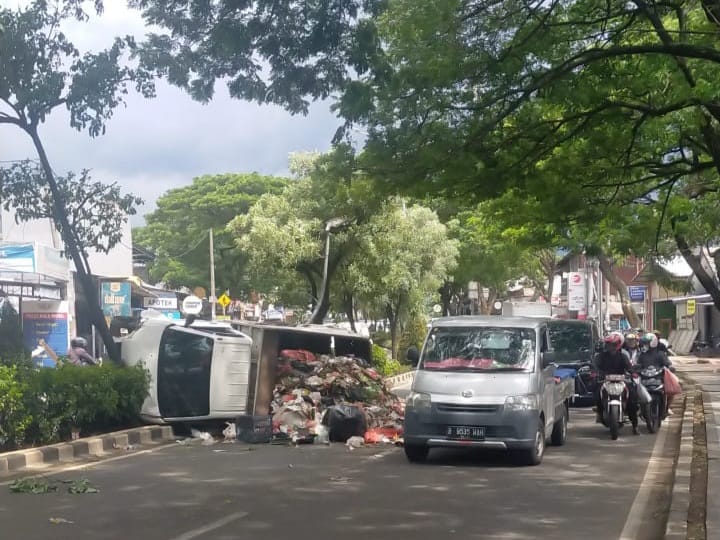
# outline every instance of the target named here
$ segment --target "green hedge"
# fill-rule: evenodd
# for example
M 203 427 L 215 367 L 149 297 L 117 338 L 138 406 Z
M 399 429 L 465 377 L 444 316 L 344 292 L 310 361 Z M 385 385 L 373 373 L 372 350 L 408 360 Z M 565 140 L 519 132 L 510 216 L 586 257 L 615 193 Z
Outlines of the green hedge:
M 399 374 L 405 371 L 404 366 L 397 361 L 392 359 L 385 349 L 376 344 L 372 344 L 372 363 L 381 375 L 388 377 Z
M 143 367 L 128 368 L 105 365 L 98 367 L 79 367 L 71 365 L 64 365 L 55 369 L 35 369 L 24 366 L 0 366 L 0 396 L 4 396 L 0 403 L 0 449 L 7 450 L 28 446 L 53 443 L 69 439 L 73 428 L 78 428 L 82 436 L 130 427 L 137 425 L 140 408 L 148 392 L 149 374 Z

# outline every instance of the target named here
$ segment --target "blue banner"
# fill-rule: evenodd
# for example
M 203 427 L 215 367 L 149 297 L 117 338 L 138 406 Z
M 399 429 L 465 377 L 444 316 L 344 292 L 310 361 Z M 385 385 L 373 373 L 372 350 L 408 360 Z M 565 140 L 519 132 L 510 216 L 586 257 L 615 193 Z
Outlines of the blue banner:
M 647 288 L 646 286 L 628 286 L 628 293 L 631 301 L 638 301 L 640 302 L 645 300 L 645 296 Z
M 59 356 L 66 356 L 68 345 L 68 318 L 67 313 L 50 312 L 46 313 L 23 313 L 23 337 L 26 348 L 31 351 L 39 350 L 39 354 L 33 356 L 34 363 L 39 367 L 55 367 L 55 363 L 44 350 L 40 350 L 42 340 Z
M 0 270 L 35 273 L 35 256 L 33 244 L 10 244 L 0 246 Z

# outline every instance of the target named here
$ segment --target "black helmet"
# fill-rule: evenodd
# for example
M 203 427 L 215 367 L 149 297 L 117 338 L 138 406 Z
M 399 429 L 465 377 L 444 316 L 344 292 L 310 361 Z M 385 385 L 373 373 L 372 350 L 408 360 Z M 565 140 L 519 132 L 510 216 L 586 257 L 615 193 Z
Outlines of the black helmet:
M 76 337 L 71 340 L 71 347 L 76 348 L 80 348 L 87 349 L 88 343 L 86 339 L 80 336 Z

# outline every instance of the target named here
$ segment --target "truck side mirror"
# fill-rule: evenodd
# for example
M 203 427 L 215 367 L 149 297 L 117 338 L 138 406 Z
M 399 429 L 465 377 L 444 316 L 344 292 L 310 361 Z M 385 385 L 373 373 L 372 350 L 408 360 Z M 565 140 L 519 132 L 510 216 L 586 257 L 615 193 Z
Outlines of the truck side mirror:
M 546 368 L 555 363 L 556 359 L 556 356 L 554 351 L 547 351 L 543 353 L 542 354 L 542 362 L 543 368 Z
M 407 348 L 406 357 L 409 363 L 414 367 L 418 366 L 420 356 L 418 348 L 414 346 Z

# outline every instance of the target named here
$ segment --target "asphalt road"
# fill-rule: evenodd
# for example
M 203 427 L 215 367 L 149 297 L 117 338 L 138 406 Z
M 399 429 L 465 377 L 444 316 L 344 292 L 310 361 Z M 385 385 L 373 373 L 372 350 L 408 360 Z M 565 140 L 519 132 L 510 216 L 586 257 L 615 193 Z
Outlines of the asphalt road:
M 646 470 L 657 437 L 643 433 L 634 437 L 626 426 L 618 441 L 610 441 L 607 430 L 593 423 L 591 411 L 574 411 L 567 447 L 549 448 L 542 466 L 519 467 L 503 454 L 471 454 L 441 451 L 431 453 L 429 464 L 409 465 L 399 447 L 364 448 L 350 451 L 342 445 L 290 447 L 219 444 L 208 446 L 175 444 L 145 454 L 93 465 L 90 469 L 66 471 L 48 478 L 62 480 L 88 479 L 101 491 L 96 494 L 72 495 L 64 492 L 36 495 L 11 493 L 6 485 L 0 485 L 0 535 L 1 539 L 144 540 L 230 540 L 235 538 L 313 540 L 336 538 L 340 540 L 402 538 L 434 540 L 448 538 L 506 540 L 581 538 L 586 540 L 617 539 L 622 532 Z M 660 538 L 665 526 L 661 515 L 666 487 L 657 478 L 641 498 L 659 501 L 639 518 L 648 518 L 636 540 Z M 61 518 L 72 523 L 52 524 L 51 518 Z

